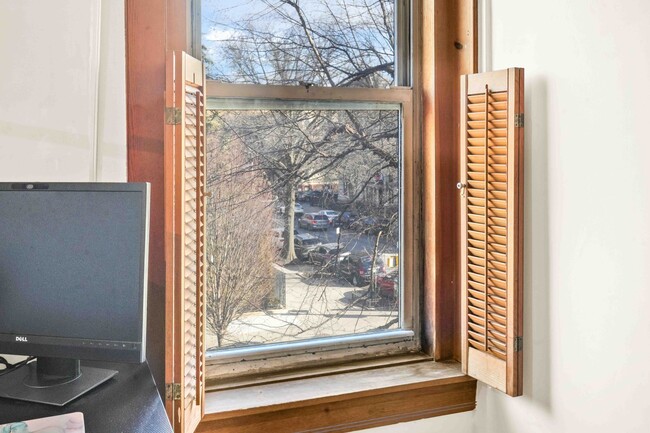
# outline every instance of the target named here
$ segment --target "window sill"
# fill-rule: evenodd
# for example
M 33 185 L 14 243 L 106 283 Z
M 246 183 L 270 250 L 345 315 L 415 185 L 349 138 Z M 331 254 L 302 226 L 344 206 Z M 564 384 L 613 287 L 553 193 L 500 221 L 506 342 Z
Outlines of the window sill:
M 438 362 L 426 361 L 403 365 L 391 366 L 271 383 L 207 393 L 205 401 L 205 415 L 196 431 L 217 433 L 300 432 L 345 432 L 466 411 L 475 409 L 476 380 L 464 375 L 457 362 Z

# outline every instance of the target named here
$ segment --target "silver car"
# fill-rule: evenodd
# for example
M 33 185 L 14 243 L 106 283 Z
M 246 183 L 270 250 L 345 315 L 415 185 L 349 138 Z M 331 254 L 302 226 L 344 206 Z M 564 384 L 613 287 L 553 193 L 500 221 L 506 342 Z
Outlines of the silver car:
M 327 216 L 315 213 L 308 213 L 298 220 L 299 227 L 308 229 L 309 230 L 327 230 L 329 227 L 329 220 Z

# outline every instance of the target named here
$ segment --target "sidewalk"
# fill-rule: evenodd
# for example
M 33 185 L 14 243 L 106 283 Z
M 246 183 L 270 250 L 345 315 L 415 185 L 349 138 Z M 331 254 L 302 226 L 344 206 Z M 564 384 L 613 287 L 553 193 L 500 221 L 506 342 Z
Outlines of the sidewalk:
M 281 309 L 247 313 L 229 326 L 228 333 L 231 339 L 235 338 L 239 345 L 292 341 L 316 337 L 323 337 L 367 332 L 384 327 L 396 318 L 398 313 L 392 302 L 381 299 L 370 308 L 365 301 L 366 288 L 357 288 L 331 275 L 322 275 L 314 274 L 314 268 L 310 265 L 302 264 L 285 267 L 275 265 L 276 269 L 285 274 L 286 305 Z M 214 338 L 208 334 L 208 347 L 212 347 Z M 389 328 L 396 328 L 395 323 Z

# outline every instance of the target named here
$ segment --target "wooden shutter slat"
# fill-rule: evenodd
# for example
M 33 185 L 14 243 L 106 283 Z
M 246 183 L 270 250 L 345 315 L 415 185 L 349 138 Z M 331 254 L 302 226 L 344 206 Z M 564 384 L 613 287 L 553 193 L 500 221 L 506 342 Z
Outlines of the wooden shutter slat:
M 486 313 L 485 309 L 478 309 L 470 305 L 468 308 L 470 311 L 470 313 L 483 319 L 485 319 Z M 480 285 L 477 286 L 481 287 Z
M 469 219 L 473 222 L 479 223 L 481 224 L 485 224 L 485 217 L 472 214 L 468 214 Z
M 496 110 L 488 112 L 488 120 L 491 121 L 499 120 L 503 120 L 507 119 L 507 110 Z M 485 115 L 484 111 L 474 111 L 476 112 L 467 112 L 467 118 L 472 121 L 485 121 Z M 480 107 L 484 108 L 484 104 L 481 104 Z M 478 110 L 479 106 L 475 107 Z
M 472 321 L 469 322 L 469 328 L 474 332 L 480 335 L 482 335 L 481 333 L 484 325 L 484 321 L 481 319 L 476 318 L 477 320 L 477 324 Z
M 523 212 L 523 128 L 517 117 L 523 112 L 523 69 L 514 68 L 506 70 L 480 74 L 466 75 L 461 78 L 461 181 L 465 186 L 461 207 L 461 247 L 463 338 L 462 362 L 464 371 L 482 381 L 513 396 L 522 394 L 522 354 L 515 345 L 515 341 L 522 336 L 522 313 L 523 225 L 521 220 Z
M 468 291 L 471 295 L 472 296 L 476 298 L 484 301 L 485 299 L 485 294 L 480 291 L 471 289 L 472 288 L 468 288 Z

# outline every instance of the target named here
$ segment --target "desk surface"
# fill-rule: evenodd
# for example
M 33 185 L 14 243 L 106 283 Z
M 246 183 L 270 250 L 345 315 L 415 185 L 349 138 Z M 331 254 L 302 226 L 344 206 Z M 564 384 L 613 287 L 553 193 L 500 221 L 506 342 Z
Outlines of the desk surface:
M 118 375 L 76 400 L 61 408 L 47 405 L 17 401 L 0 398 L 0 424 L 51 416 L 74 412 L 83 412 L 87 433 L 172 433 L 172 429 L 147 364 L 127 364 L 88 362 L 82 362 L 82 365 L 118 370 Z

